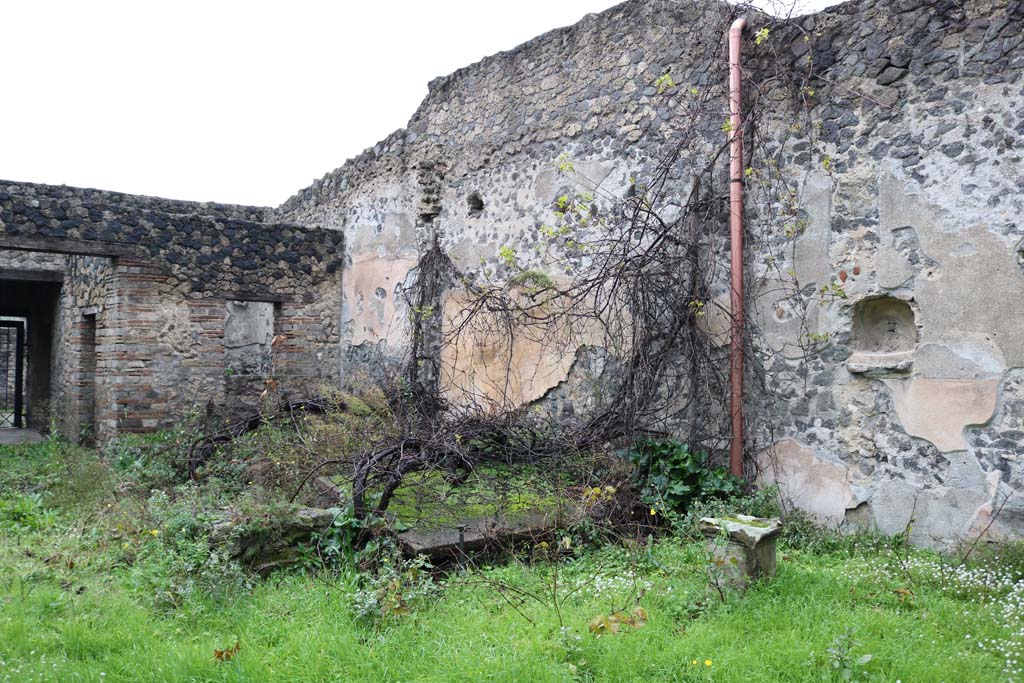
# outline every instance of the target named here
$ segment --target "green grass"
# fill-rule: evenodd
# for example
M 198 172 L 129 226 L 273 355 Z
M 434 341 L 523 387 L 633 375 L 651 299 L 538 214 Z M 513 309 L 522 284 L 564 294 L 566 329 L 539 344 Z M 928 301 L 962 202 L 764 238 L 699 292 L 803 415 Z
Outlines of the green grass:
M 161 571 L 160 540 L 146 529 L 145 513 L 118 494 L 117 484 L 89 452 L 53 443 L 26 448 L 0 448 L 0 500 L 38 492 L 55 517 L 41 527 L 0 523 L 0 681 L 294 681 L 303 683 L 345 681 L 439 682 L 444 681 L 650 681 L 782 682 L 842 680 L 827 651 L 850 635 L 849 660 L 870 654 L 872 660 L 854 670 L 871 681 L 933 683 L 1005 681 L 1000 653 L 977 646 L 978 639 L 1009 639 L 1006 620 L 994 614 L 1006 600 L 1003 589 L 993 589 L 986 600 L 926 569 L 937 560 L 927 553 L 911 553 L 910 578 L 890 551 L 846 546 L 842 552 L 820 555 L 784 548 L 777 577 L 721 602 L 705 588 L 702 546 L 678 539 L 636 549 L 605 548 L 562 563 L 490 567 L 451 577 L 442 589 L 415 604 L 411 614 L 370 622 L 355 617 L 350 596 L 359 586 L 353 570 L 315 576 L 300 572 L 279 575 L 217 600 L 195 592 L 178 609 L 158 609 L 138 576 Z M 592 618 L 638 604 L 648 612 L 648 624 L 595 638 L 587 628 Z M 241 651 L 229 662 L 217 662 L 213 653 L 238 641 Z M 537 595 L 514 608 L 512 591 Z M 69 474 L 74 472 L 91 476 L 88 492 Z M 550 598 L 553 585 L 563 597 L 556 612 Z

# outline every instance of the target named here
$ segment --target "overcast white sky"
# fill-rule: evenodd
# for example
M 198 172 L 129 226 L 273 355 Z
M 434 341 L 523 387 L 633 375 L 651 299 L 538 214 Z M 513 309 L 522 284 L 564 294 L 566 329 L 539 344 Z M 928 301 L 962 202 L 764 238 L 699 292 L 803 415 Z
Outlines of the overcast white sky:
M 73 185 L 184 199 L 274 206 L 406 123 L 426 93 L 426 82 L 499 51 L 509 49 L 539 34 L 617 4 L 614 0 L 517 0 L 513 3 L 476 0 L 334 2 L 306 0 L 154 0 L 110 1 L 0 0 L 0 59 L 4 91 L 0 104 L 0 175 L 1 179 Z M 803 0 L 804 7 L 832 4 L 826 0 Z

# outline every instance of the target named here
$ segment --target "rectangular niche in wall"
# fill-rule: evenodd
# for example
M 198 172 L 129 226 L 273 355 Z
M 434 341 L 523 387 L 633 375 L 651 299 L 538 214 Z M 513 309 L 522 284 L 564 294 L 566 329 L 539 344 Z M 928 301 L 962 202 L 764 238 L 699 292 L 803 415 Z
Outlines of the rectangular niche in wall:
M 269 302 L 232 300 L 226 302 L 226 317 L 224 331 L 225 373 L 228 395 L 254 397 L 262 390 L 264 381 L 272 374 L 272 344 L 275 320 L 275 303 Z
M 87 444 L 95 443 L 97 423 L 96 381 L 97 369 L 97 318 L 96 313 L 83 313 L 79 328 L 79 377 L 78 381 L 79 399 L 79 430 L 82 441 Z
M 914 352 L 916 348 L 918 336 L 914 310 L 908 302 L 889 296 L 883 296 L 860 300 L 855 306 L 851 343 L 853 354 L 847 359 L 847 367 L 850 372 L 878 376 L 904 375 L 912 369 Z

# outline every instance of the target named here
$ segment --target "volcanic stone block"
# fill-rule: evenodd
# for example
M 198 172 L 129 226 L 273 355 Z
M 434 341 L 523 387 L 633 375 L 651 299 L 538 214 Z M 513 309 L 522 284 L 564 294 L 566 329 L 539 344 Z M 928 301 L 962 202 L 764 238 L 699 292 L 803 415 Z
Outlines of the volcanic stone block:
M 776 569 L 776 538 L 781 533 L 782 525 L 778 518 L 759 518 L 746 515 L 736 515 L 717 518 L 701 518 L 700 527 L 705 537 L 710 560 L 709 565 L 709 583 L 718 590 L 727 586 L 743 589 L 754 579 L 774 576 Z

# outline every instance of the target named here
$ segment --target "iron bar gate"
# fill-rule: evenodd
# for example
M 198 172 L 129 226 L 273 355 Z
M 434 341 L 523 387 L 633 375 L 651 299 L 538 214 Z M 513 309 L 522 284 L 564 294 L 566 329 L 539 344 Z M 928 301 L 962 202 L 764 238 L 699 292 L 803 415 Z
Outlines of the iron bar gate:
M 25 320 L 0 320 L 0 428 L 23 428 L 24 398 Z

